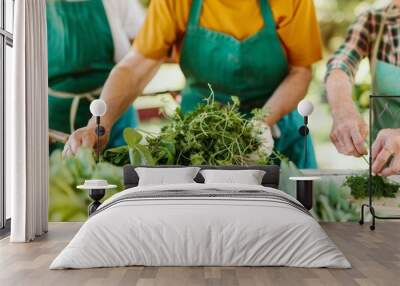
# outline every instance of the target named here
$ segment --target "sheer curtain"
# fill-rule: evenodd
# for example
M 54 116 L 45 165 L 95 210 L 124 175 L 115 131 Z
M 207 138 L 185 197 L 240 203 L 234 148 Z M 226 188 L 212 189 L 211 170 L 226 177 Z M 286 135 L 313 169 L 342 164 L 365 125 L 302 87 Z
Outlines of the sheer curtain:
M 46 0 L 19 0 L 15 2 L 14 63 L 12 96 L 6 99 L 6 151 L 6 187 L 11 189 L 11 233 L 10 242 L 27 242 L 32 240 L 46 232 L 48 225 L 48 143 L 47 88 L 47 42 L 46 19 Z

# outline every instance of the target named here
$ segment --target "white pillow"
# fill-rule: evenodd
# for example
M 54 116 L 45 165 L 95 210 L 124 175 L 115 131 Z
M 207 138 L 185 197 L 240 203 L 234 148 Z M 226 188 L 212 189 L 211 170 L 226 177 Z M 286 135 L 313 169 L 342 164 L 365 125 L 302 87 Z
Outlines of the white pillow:
M 195 183 L 194 179 L 201 168 L 195 167 L 188 167 L 166 168 L 154 168 L 138 167 L 134 169 L 138 175 L 139 179 L 138 185 L 140 186 L 157 185 L 176 184 Z
M 261 185 L 264 176 L 266 172 L 261 170 L 223 170 L 207 169 L 200 172 L 202 176 L 203 176 L 205 180 L 205 184 L 218 183 L 227 183 L 240 184 L 257 185 Z

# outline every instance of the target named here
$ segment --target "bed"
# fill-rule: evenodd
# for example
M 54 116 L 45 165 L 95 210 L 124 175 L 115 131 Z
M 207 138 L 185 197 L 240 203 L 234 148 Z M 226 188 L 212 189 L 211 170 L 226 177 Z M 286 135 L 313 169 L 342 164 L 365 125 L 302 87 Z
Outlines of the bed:
M 138 186 L 139 178 L 134 166 L 125 166 L 124 171 L 125 190 L 107 199 L 84 224 L 72 240 L 50 265 L 50 269 L 109 267 L 141 265 L 148 266 L 282 266 L 316 268 L 322 267 L 337 268 L 351 268 L 349 262 L 307 210 L 296 200 L 287 194 L 277 189 L 279 181 L 279 166 L 238 167 L 219 167 L 201 166 L 201 170 L 210 169 L 220 169 L 241 170 L 256 169 L 265 171 L 260 185 L 204 183 L 204 179 L 199 172 L 192 183 L 143 186 Z

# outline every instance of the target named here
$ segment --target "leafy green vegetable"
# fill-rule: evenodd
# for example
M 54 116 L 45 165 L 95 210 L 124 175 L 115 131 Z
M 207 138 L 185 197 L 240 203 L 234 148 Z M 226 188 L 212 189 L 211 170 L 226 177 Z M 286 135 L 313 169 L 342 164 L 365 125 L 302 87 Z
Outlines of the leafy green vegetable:
M 253 134 L 253 125 L 239 113 L 237 100 L 231 105 L 223 106 L 213 101 L 209 101 L 208 104 L 200 105 L 195 111 L 188 114 L 183 114 L 179 109 L 170 124 L 164 127 L 161 132 L 160 136 L 153 138 L 146 138 L 149 144 L 149 148 L 156 160 L 157 164 L 202 165 L 202 164 L 215 165 L 246 165 L 247 155 L 257 151 L 261 143 Z M 262 158 L 265 162 L 267 158 Z
M 132 128 L 125 128 L 123 132 L 123 136 L 125 141 L 128 145 L 130 148 L 134 148 L 139 144 L 143 137 L 139 132 L 137 132 Z
M 155 165 L 154 160 L 149 150 L 145 146 L 140 144 L 141 141 L 143 137 L 139 132 L 132 128 L 125 128 L 123 132 L 124 139 L 127 144 L 128 144 L 129 150 L 129 156 L 131 164 L 136 165 Z
M 240 102 L 238 98 L 232 97 L 232 103 L 225 105 L 215 102 L 212 96 L 205 103 L 200 105 L 192 112 L 184 114 L 179 108 L 168 125 L 164 126 L 158 136 L 146 136 L 147 144 L 141 144 L 142 136 L 139 132 L 131 128 L 124 129 L 124 138 L 128 146 L 107 150 L 104 154 L 104 159 L 117 165 L 127 164 L 128 157 L 131 164 L 164 165 L 231 165 L 266 164 L 269 160 L 269 155 L 262 128 L 256 124 L 256 120 L 248 120 L 239 111 Z M 266 113 L 256 109 L 254 113 L 256 118 L 264 117 Z M 267 142 L 272 146 L 273 142 Z
M 122 166 L 127 164 L 140 165 L 154 165 L 155 163 L 154 159 L 149 150 L 146 146 L 141 144 L 143 137 L 139 132 L 132 128 L 125 128 L 123 132 L 123 136 L 125 141 L 128 145 L 109 149 L 104 152 L 103 157 L 106 161 L 111 162 L 115 165 Z
M 61 150 L 55 150 L 50 157 L 49 182 L 49 220 L 54 221 L 84 221 L 87 217 L 87 207 L 91 202 L 86 191 L 76 189 L 76 186 L 82 184 L 85 180 L 94 178 L 107 180 L 111 184 L 118 185 L 117 189 L 107 191 L 106 198 L 123 189 L 122 184 L 122 168 L 114 166 L 106 162 L 95 163 L 93 151 L 89 149 L 81 148 L 74 157 L 62 158 Z
M 129 164 L 130 164 L 129 150 L 129 146 L 121 146 L 115 148 L 109 149 L 104 151 L 103 156 L 104 160 L 109 161 L 107 162 L 112 162 L 112 164 L 119 166 L 123 166 Z
M 400 187 L 400 184 L 393 182 L 386 178 L 379 176 L 372 176 L 372 192 L 373 196 L 378 198 L 382 197 L 391 197 L 391 198 L 395 197 Z M 368 173 L 361 174 L 363 175 L 348 176 L 345 181 L 343 185 L 349 187 L 351 190 L 351 195 L 356 199 L 360 198 L 364 198 L 368 196 L 368 183 L 369 177 Z

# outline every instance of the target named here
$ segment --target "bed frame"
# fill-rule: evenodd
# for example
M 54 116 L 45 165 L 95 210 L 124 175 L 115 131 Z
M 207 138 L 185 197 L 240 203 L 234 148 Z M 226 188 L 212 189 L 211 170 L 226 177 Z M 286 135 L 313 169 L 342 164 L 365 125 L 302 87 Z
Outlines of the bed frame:
M 279 166 L 273 165 L 268 165 L 266 166 L 195 166 L 200 168 L 203 170 L 207 169 L 230 170 L 246 170 L 251 169 L 262 170 L 266 172 L 264 176 L 262 181 L 262 185 L 266 187 L 278 188 L 279 184 L 280 169 Z M 128 165 L 123 168 L 123 172 L 124 186 L 125 189 L 134 187 L 138 186 L 139 178 L 134 168 L 141 166 Z M 204 183 L 204 179 L 200 173 L 193 179 L 198 183 Z M 183 166 L 154 166 L 157 167 L 170 168 L 174 168 L 185 167 Z M 146 166 L 145 167 L 151 168 L 153 167 Z

